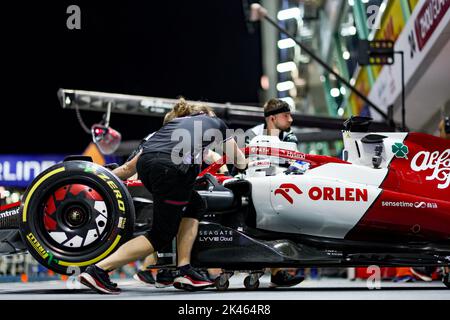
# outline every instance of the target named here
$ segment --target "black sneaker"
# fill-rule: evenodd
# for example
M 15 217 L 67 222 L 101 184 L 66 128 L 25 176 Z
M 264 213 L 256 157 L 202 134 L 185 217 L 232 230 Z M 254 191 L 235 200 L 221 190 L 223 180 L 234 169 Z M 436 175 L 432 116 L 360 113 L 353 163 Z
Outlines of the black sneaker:
M 207 279 L 213 282 L 215 281 L 217 277 L 219 277 L 220 273 L 219 275 L 211 275 L 208 271 L 207 269 L 196 269 L 197 272 L 206 279 Z
M 303 276 L 298 274 L 294 275 L 292 275 L 286 270 L 279 270 L 275 275 L 271 275 L 271 287 L 289 287 L 294 286 L 300 283 L 304 280 Z
M 155 285 L 155 278 L 154 278 L 151 270 L 143 270 L 139 271 L 132 277 L 136 280 L 147 284 Z
M 157 274 L 156 277 L 155 286 L 158 288 L 162 288 L 170 286 L 172 286 L 174 282 L 174 279 L 179 276 L 179 272 L 178 270 L 166 269 L 160 269 Z
M 187 265 L 189 266 L 184 266 L 179 268 L 179 276 L 175 278 L 173 285 L 178 289 L 192 290 L 196 290 L 205 288 L 213 285 L 215 283 L 206 277 L 201 274 L 192 267 L 193 266 Z
M 117 284 L 112 282 L 111 281 L 107 272 L 100 268 L 94 265 L 92 265 L 87 267 L 87 268 L 79 277 L 80 282 L 85 285 L 92 289 L 93 289 L 99 293 L 106 294 L 119 294 L 121 291 L 121 289 L 117 288 Z

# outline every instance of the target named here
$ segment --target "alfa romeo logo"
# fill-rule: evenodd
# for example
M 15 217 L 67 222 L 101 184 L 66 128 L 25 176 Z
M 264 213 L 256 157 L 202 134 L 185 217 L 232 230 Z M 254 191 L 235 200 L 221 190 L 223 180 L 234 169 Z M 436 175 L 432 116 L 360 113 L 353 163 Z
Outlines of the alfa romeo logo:
M 409 150 L 408 148 L 405 144 L 401 143 L 394 143 L 396 144 L 392 145 L 392 151 L 394 154 L 396 158 L 403 158 L 408 159 L 407 156 L 408 152 L 409 154 Z

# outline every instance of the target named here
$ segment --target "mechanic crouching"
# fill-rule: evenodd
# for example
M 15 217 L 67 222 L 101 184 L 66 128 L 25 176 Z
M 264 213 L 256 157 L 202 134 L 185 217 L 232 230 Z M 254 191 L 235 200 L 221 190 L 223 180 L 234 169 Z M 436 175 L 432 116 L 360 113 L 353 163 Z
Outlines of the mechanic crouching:
M 213 131 L 219 133 L 212 135 L 216 138 L 213 144 L 222 144 L 226 154 L 238 169 L 246 169 L 247 163 L 244 155 L 239 149 L 232 136 L 228 136 L 227 127 L 223 121 L 215 116 L 213 112 L 193 114 L 194 107 L 183 100 L 174 106 L 173 111 L 177 113 L 183 112 L 186 116 L 173 119 L 161 128 L 144 143 L 142 152 L 127 163 L 125 170 L 136 170 L 144 186 L 153 194 L 154 208 L 153 226 L 147 234 L 139 236 L 123 244 L 118 250 L 108 257 L 95 265 L 88 266 L 85 272 L 80 275 L 80 282 L 100 293 L 118 294 L 121 290 L 110 279 L 107 273 L 126 264 L 145 257 L 161 249 L 170 243 L 178 232 L 178 256 L 177 267 L 179 276 L 174 280 L 174 286 L 181 289 L 189 287 L 202 288 L 210 286 L 212 282 L 204 276 L 197 272 L 190 264 L 190 256 L 192 247 L 197 234 L 199 220 L 195 218 L 182 219 L 186 212 L 191 212 L 193 189 L 195 180 L 200 170 L 201 158 L 205 151 L 211 144 L 211 139 L 204 139 L 206 131 L 210 138 Z M 220 142 L 216 137 L 222 137 Z

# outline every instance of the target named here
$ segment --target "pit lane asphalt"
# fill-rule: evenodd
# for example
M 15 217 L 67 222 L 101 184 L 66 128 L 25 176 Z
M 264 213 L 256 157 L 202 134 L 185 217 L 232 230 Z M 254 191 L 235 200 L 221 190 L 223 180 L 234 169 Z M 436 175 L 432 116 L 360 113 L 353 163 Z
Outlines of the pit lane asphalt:
M 369 290 L 365 281 L 361 280 L 352 281 L 344 279 L 333 279 L 307 280 L 293 288 L 278 288 L 274 289 L 269 287 L 270 280 L 269 276 L 264 276 L 260 279 L 261 285 L 257 291 L 247 291 L 243 286 L 244 274 L 238 274 L 230 279 L 230 288 L 225 292 L 220 292 L 212 288 L 197 292 L 191 292 L 181 291 L 171 287 L 159 289 L 136 281 L 132 279 L 117 280 L 123 291 L 120 295 L 99 295 L 80 284 L 80 289 L 69 289 L 66 282 L 58 281 L 23 283 L 0 283 L 0 300 L 84 300 L 101 299 L 112 300 L 116 299 L 125 300 L 252 300 L 450 300 L 450 291 L 439 281 L 428 283 L 423 282 L 407 283 L 396 283 L 385 281 L 381 282 L 381 290 Z

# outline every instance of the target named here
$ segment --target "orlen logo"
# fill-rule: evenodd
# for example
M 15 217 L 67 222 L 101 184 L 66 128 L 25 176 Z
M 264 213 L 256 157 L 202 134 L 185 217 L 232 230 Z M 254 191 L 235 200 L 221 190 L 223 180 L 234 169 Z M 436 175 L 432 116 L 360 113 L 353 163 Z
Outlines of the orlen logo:
M 327 187 L 312 187 L 308 193 L 309 198 L 314 201 L 322 200 L 323 201 L 335 201 L 358 202 L 368 202 L 368 189 L 350 188 L 343 188 L 335 187 L 337 188 Z M 293 204 L 293 198 L 289 195 L 289 191 L 292 190 L 299 195 L 303 193 L 296 185 L 292 184 L 282 184 L 279 188 L 275 190 L 275 195 L 280 194 L 290 203 Z
M 286 184 L 282 184 L 279 188 L 275 190 L 274 195 L 280 194 L 281 195 L 290 203 L 293 204 L 293 198 L 289 195 L 289 191 L 292 190 L 299 195 L 300 195 L 303 193 L 295 184 L 287 183 Z
M 425 178 L 428 180 L 436 180 L 442 183 L 438 184 L 438 189 L 443 189 L 447 188 L 450 184 L 450 149 L 447 149 L 440 154 L 438 150 L 431 153 L 428 151 L 423 151 L 419 152 L 415 155 L 411 161 L 411 170 L 418 172 L 433 169 L 433 173 Z
M 368 189 L 350 188 L 341 188 L 335 187 L 337 188 L 325 187 L 322 188 L 318 187 L 314 187 L 309 190 L 308 194 L 311 200 L 318 201 L 316 200 L 333 201 L 361 202 L 368 202 Z

